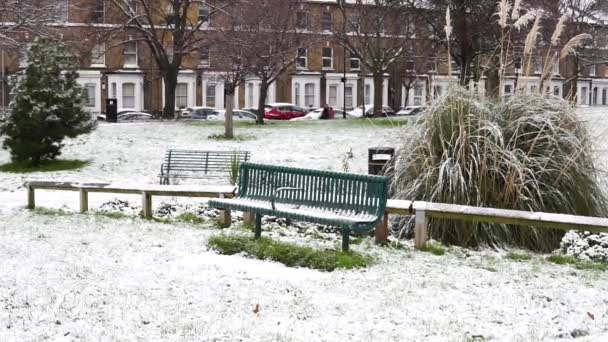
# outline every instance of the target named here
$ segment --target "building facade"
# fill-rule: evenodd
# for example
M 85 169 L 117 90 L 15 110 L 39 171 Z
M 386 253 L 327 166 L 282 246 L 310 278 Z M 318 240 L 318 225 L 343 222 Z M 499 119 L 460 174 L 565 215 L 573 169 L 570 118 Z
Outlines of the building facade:
M 106 99 L 117 98 L 118 107 L 157 112 L 162 110 L 165 98 L 164 83 L 157 66 L 146 45 L 126 34 L 113 41 L 100 41 L 98 32 L 100 28 L 123 24 L 107 1 L 89 0 L 61 0 L 57 8 L 55 29 L 79 62 L 79 82 L 86 90 L 88 95 L 87 108 L 92 112 L 104 112 Z M 334 107 L 350 109 L 373 102 L 374 84 L 371 74 L 365 72 L 361 61 L 351 55 L 335 41 L 332 31 L 339 23 L 340 13 L 335 3 L 311 0 L 302 4 L 301 10 L 321 20 L 315 23 L 304 23 L 309 34 L 320 37 L 318 45 L 296 50 L 297 59 L 293 66 L 271 85 L 266 102 L 289 102 L 304 107 L 319 107 L 326 103 Z M 395 107 L 418 106 L 446 92 L 449 86 L 459 82 L 456 76 L 448 77 L 445 61 L 429 61 L 429 56 L 423 52 L 408 54 L 388 69 L 384 77 L 382 92 L 383 104 Z M 221 76 L 222 68 L 213 51 L 204 49 L 187 57 L 179 74 L 176 92 L 176 109 L 197 106 L 225 108 L 224 82 Z M 576 81 L 578 105 L 608 105 L 608 66 L 604 63 L 591 65 Z M 535 92 L 540 85 L 541 62 L 535 62 L 531 76 L 522 76 L 521 66 L 511 66 L 503 91 L 507 96 L 519 87 Z M 249 79 L 236 90 L 235 108 L 257 108 L 261 80 Z M 545 83 L 547 92 L 557 96 L 566 97 L 564 83 L 571 82 L 567 63 L 558 64 L 550 80 Z M 606 22 L 597 22 L 596 27 L 604 34 L 598 34 L 592 49 L 587 50 L 584 55 L 585 60 L 608 60 L 608 36 L 604 30 Z M 2 53 L 3 71 L 5 76 L 19 73 L 28 63 L 22 52 L 4 49 Z M 201 29 L 211 31 L 215 18 L 211 17 L 209 6 L 201 5 L 195 8 L 195 15 L 210 22 Z M 484 94 L 487 86 L 485 77 L 481 77 L 478 81 L 470 84 L 471 89 Z M 7 77 L 3 77 L 3 103 L 7 104 L 8 90 Z M 24 45 L 33 37 L 23 36 Z M 169 6 L 167 0 L 160 6 Z

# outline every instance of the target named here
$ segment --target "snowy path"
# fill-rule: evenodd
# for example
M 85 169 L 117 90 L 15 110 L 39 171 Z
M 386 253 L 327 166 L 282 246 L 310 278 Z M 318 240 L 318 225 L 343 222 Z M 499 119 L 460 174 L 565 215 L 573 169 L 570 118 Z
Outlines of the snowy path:
M 518 263 L 487 252 L 452 253 L 442 256 L 365 246 L 359 247 L 376 256 L 378 263 L 367 270 L 326 273 L 303 269 L 291 269 L 275 263 L 252 260 L 237 256 L 219 256 L 205 248 L 207 238 L 216 231 L 212 229 L 195 229 L 191 226 L 154 224 L 136 219 L 117 220 L 89 215 L 47 216 L 19 212 L 1 217 L 0 238 L 0 341 L 52 340 L 107 341 L 121 340 L 164 341 L 172 340 L 213 341 L 463 341 L 476 334 L 497 341 L 533 341 L 550 340 L 577 329 L 590 333 L 587 341 L 599 341 L 608 336 L 608 284 L 605 275 L 552 265 L 540 260 Z

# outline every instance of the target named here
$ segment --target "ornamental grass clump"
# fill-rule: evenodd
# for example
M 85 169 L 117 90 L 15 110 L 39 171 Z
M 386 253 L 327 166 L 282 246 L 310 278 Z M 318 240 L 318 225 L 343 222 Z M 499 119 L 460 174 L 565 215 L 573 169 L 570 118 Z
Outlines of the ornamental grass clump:
M 424 120 L 408 131 L 394 170 L 392 188 L 398 198 L 413 200 L 496 208 L 594 216 L 605 216 L 607 204 L 593 159 L 589 133 L 577 118 L 571 105 L 560 99 L 542 97 L 538 95 L 517 95 L 503 102 L 482 97 L 462 88 L 453 88 L 445 97 L 433 103 L 424 115 Z M 430 237 L 443 243 L 471 247 L 483 246 L 502 247 L 507 245 L 545 252 L 558 248 L 565 232 L 552 229 L 432 219 L 429 225 Z M 407 236 L 413 233 L 413 219 L 402 221 L 400 234 Z

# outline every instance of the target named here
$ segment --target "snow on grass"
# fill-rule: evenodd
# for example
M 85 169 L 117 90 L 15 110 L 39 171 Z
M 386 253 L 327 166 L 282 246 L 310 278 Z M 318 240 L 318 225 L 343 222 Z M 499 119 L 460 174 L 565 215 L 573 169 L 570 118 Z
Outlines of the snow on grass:
M 551 264 L 538 258 L 529 262 L 514 261 L 492 252 L 450 251 L 444 255 L 374 247 L 367 241 L 354 248 L 375 257 L 376 263 L 368 269 L 327 273 L 304 269 L 288 268 L 276 263 L 235 256 L 220 256 L 206 247 L 207 239 L 218 230 L 182 224 L 166 225 L 135 219 L 113 219 L 90 215 L 47 216 L 16 211 L 11 215 L 2 214 L 0 249 L 0 323 L 0 340 L 132 340 L 163 341 L 180 340 L 213 341 L 371 341 L 465 341 L 473 335 L 500 341 L 551 340 L 579 329 L 593 341 L 608 335 L 608 282 L 604 274 Z
M 59 340 L 240 341 L 472 341 L 477 336 L 496 341 L 531 341 L 565 339 L 584 334 L 582 341 L 608 341 L 608 277 L 606 273 L 553 264 L 536 255 L 529 260 L 514 260 L 504 253 L 447 249 L 444 255 L 412 251 L 409 241 L 403 249 L 376 248 L 369 237 L 351 248 L 374 257 L 375 263 L 367 269 L 326 273 L 305 269 L 289 268 L 273 262 L 255 260 L 239 256 L 221 256 L 207 248 L 207 239 L 218 232 L 211 224 L 157 223 L 134 219 L 75 214 L 79 194 L 70 192 L 36 191 L 37 205 L 71 212 L 55 215 L 24 211 L 26 195 L 22 185 L 25 180 L 48 180 L 156 184 L 161 160 L 167 148 L 251 150 L 255 162 L 323 169 L 341 170 L 343 155 L 353 148 L 354 158 L 349 168 L 355 172 L 366 173 L 367 148 L 380 145 L 398 146 L 400 131 L 387 124 L 373 125 L 357 120 L 350 123 L 309 123 L 237 128 L 237 133 L 254 139 L 227 143 L 207 138 L 222 131 L 221 125 L 164 122 L 158 123 L 103 125 L 89 136 L 68 141 L 62 158 L 91 161 L 83 170 L 20 175 L 0 172 L 0 341 Z M 318 248 L 337 247 L 340 237 L 330 233 L 309 232 L 267 225 L 262 235 Z M 90 205 L 95 210 L 115 197 L 139 204 L 138 195 L 91 194 Z M 10 161 L 7 153 L 0 151 L 0 164 Z M 595 123 L 599 123 L 600 114 L 591 114 Z M 244 232 L 238 226 L 226 232 Z M 164 198 L 155 198 L 156 209 Z

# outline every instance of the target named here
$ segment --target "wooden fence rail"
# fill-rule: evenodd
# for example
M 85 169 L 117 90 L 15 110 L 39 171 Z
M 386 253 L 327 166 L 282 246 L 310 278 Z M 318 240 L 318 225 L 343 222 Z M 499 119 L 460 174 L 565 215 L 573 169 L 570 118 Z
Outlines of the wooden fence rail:
M 79 192 L 80 200 L 80 212 L 85 213 L 88 209 L 88 197 L 89 193 L 113 193 L 141 195 L 142 199 L 142 216 L 148 219 L 152 218 L 152 196 L 207 198 L 233 198 L 236 188 L 233 186 L 204 186 L 200 187 L 158 186 L 134 187 L 100 183 L 86 183 L 52 182 L 34 181 L 25 183 L 28 195 L 27 198 L 27 209 L 35 209 L 35 190 L 55 190 Z M 219 217 L 223 224 L 229 224 L 230 220 L 230 211 L 223 211 Z
M 381 242 L 386 240 L 388 236 L 388 223 L 389 215 L 409 215 L 415 217 L 415 247 L 419 249 L 424 247 L 429 239 L 428 232 L 428 218 L 434 218 L 528 226 L 553 229 L 589 231 L 599 233 L 608 233 L 608 218 L 591 217 L 561 214 L 475 207 L 459 205 L 434 203 L 421 201 L 389 200 L 383 220 L 376 229 L 376 239 Z M 228 198 L 234 197 L 236 187 L 230 186 L 177 187 L 173 186 L 135 187 L 95 183 L 43 182 L 26 182 L 27 194 L 27 206 L 30 210 L 35 208 L 35 190 L 58 190 L 79 192 L 81 213 L 88 211 L 88 193 L 107 193 L 138 194 L 142 196 L 143 218 L 152 218 L 152 196 L 189 197 Z M 229 211 L 223 211 L 220 218 L 223 224 L 229 225 L 231 220 Z M 254 217 L 245 213 L 244 218 L 245 222 L 251 221 Z
M 540 228 L 588 231 L 598 233 L 608 233 L 608 218 L 593 217 L 539 212 L 534 212 L 476 207 L 450 204 L 443 204 L 419 201 L 389 200 L 387 206 L 387 214 L 410 215 L 415 215 L 415 228 L 414 232 L 416 248 L 423 248 L 428 240 L 428 218 L 437 218 L 468 221 L 528 226 L 532 226 Z

